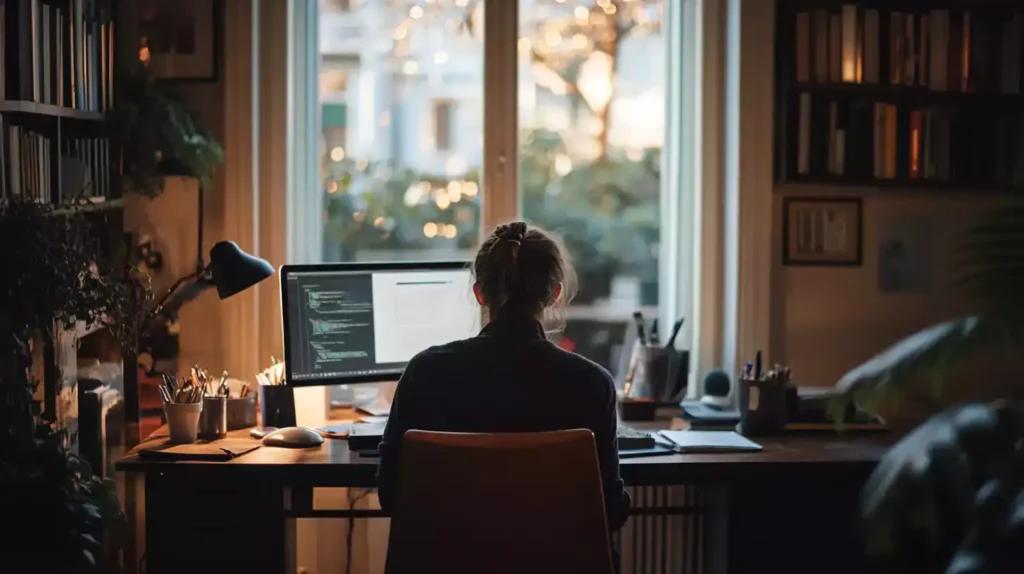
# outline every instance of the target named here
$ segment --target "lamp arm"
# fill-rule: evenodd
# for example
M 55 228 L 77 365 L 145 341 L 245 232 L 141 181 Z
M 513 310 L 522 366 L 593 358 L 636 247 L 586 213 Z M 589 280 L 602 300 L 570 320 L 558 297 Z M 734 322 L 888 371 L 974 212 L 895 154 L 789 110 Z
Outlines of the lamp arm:
M 170 297 L 184 284 L 189 281 L 201 279 L 208 274 L 208 268 L 201 268 L 194 272 L 184 276 L 177 280 L 161 298 L 153 309 L 148 315 L 155 316 L 159 314 Z

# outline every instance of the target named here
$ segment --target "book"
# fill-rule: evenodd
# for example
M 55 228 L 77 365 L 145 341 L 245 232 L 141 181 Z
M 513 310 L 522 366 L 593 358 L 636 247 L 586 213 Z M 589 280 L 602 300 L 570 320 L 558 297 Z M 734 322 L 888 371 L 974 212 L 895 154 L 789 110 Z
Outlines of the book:
M 749 452 L 754 452 L 762 450 L 762 446 L 733 431 L 691 430 L 681 431 L 660 431 L 661 435 L 676 445 L 678 451 L 684 453 Z

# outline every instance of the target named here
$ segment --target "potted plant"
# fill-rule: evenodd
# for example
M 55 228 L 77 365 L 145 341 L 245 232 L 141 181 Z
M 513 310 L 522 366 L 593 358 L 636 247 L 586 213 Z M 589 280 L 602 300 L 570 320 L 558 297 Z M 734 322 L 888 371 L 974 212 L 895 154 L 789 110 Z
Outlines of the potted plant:
M 875 412 L 894 398 L 918 397 L 916 402 L 941 411 L 906 436 L 886 454 L 864 489 L 862 509 L 869 550 L 902 571 L 960 573 L 1019 572 L 1024 559 L 1024 378 L 1013 367 L 986 388 L 986 378 L 976 376 L 958 390 L 960 403 L 944 411 L 946 383 L 958 369 L 981 356 L 986 363 L 1017 362 L 1024 347 L 1024 205 L 1013 204 L 993 210 L 968 227 L 962 238 L 956 284 L 978 312 L 931 327 L 903 340 L 844 376 L 837 385 L 841 394 L 833 409 L 840 413 L 851 401 Z
M 123 73 L 116 104 L 110 113 L 117 140 L 121 143 L 122 167 L 125 190 L 151 196 L 162 192 L 164 178 L 168 176 L 181 176 L 197 178 L 204 187 L 209 184 L 214 168 L 225 161 L 222 146 L 212 132 L 204 127 L 184 103 L 184 99 L 170 89 L 166 83 L 158 82 L 144 65 L 130 58 L 121 58 L 129 61 L 129 67 Z
M 0 506 L 10 527 L 0 541 L 0 554 L 13 571 L 66 572 L 92 572 L 104 559 L 104 546 L 116 545 L 124 521 L 112 482 L 95 476 L 84 461 L 66 447 L 66 430 L 51 421 L 43 421 L 34 410 L 33 395 L 37 383 L 30 374 L 33 360 L 32 348 L 40 340 L 53 340 L 59 330 L 73 330 L 79 321 L 106 323 L 124 346 L 133 344 L 135 317 L 149 297 L 147 285 L 131 274 L 119 277 L 105 267 L 101 244 L 94 237 L 95 214 L 87 215 L 74 205 L 57 208 L 13 197 L 0 204 L 0 257 L 0 328 L 0 439 Z

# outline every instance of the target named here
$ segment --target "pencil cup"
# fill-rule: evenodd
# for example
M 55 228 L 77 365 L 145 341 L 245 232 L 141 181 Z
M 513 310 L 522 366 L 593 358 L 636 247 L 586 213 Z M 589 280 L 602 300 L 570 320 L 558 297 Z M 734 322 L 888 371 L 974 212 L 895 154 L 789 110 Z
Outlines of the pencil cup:
M 239 398 L 229 398 L 227 401 L 227 430 L 229 431 L 253 427 L 257 425 L 256 406 L 257 398 L 254 392 L 248 396 Z
M 786 419 L 786 398 L 787 394 L 785 385 L 771 382 L 741 379 L 738 383 L 738 403 L 741 419 L 737 431 L 746 436 L 761 436 L 779 433 L 784 430 Z
M 296 417 L 293 388 L 283 385 L 259 385 L 259 397 L 262 426 L 269 427 L 282 428 L 296 425 Z
M 203 406 L 200 421 L 200 434 L 203 439 L 210 440 L 214 440 L 224 438 L 227 432 L 227 420 L 228 416 L 227 409 L 228 398 L 223 396 L 212 396 L 203 398 Z
M 164 403 L 164 410 L 168 423 L 170 434 L 171 443 L 186 444 L 196 442 L 200 416 L 203 409 L 203 402 L 195 403 Z

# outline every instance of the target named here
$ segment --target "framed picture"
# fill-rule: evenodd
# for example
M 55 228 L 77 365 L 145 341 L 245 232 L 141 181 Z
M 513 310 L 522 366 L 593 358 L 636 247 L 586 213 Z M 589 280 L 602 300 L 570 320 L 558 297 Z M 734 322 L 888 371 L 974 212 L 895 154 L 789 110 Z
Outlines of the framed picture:
M 860 266 L 862 262 L 862 202 L 860 198 L 843 198 L 787 197 L 783 200 L 783 264 L 793 266 Z
M 219 14 L 220 2 L 216 0 L 137 0 L 135 7 L 139 56 L 148 66 L 156 78 L 174 80 L 213 81 L 217 79 L 218 71 Z

